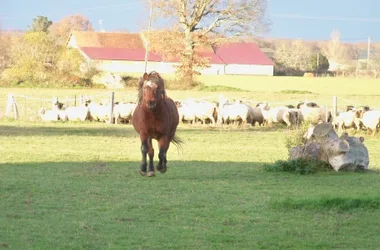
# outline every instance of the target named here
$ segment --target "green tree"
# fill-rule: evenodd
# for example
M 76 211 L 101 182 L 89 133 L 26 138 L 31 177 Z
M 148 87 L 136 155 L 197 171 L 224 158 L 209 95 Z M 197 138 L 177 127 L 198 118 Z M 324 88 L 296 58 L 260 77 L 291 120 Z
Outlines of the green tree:
M 52 21 L 48 20 L 48 18 L 44 16 L 37 16 L 37 17 L 33 19 L 33 22 L 31 27 L 29 27 L 29 30 L 33 32 L 47 32 L 49 28 L 52 24 Z
M 12 49 L 11 53 L 11 57 L 13 64 L 11 68 L 6 72 L 9 77 L 18 81 L 37 80 L 45 80 L 49 70 L 46 66 L 46 63 L 54 61 L 55 53 L 55 47 L 53 41 L 49 38 L 45 32 L 27 32 L 22 36 L 15 40 Z
M 52 82 L 57 83 L 61 82 L 61 85 L 69 84 L 71 79 L 77 83 L 79 79 L 85 78 L 87 72 L 80 71 L 80 67 L 84 60 L 83 56 L 76 50 L 69 50 L 62 46 L 57 46 L 54 40 L 46 32 L 26 32 L 24 35 L 15 40 L 14 44 L 12 47 L 11 54 L 12 66 L 4 71 L 4 78 L 9 81 L 38 83 L 39 84 L 47 84 Z
M 324 72 L 328 71 L 329 67 L 329 63 L 327 57 L 323 55 L 320 51 L 317 51 L 312 55 L 311 60 L 311 70 L 317 72 Z

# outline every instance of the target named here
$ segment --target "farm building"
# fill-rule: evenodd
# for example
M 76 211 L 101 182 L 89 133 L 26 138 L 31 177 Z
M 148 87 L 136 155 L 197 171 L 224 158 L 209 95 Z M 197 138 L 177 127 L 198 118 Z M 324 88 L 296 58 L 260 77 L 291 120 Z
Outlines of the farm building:
M 72 32 L 67 43 L 67 48 L 72 48 L 79 49 L 88 61 L 94 62 L 99 70 L 110 73 L 140 73 L 145 72 L 145 57 L 146 39 L 143 33 L 120 33 L 98 32 Z M 200 56 L 209 59 L 210 67 L 201 70 L 200 73 L 205 75 L 216 74 L 231 74 L 260 75 L 273 76 L 274 63 L 265 55 L 255 43 L 228 43 L 215 48 L 208 46 L 203 47 L 197 51 Z M 169 60 L 158 54 L 153 52 L 149 52 L 148 59 L 147 71 L 155 70 L 159 72 L 168 73 L 172 73 L 176 71 L 175 65 L 178 65 L 180 59 L 176 58 Z

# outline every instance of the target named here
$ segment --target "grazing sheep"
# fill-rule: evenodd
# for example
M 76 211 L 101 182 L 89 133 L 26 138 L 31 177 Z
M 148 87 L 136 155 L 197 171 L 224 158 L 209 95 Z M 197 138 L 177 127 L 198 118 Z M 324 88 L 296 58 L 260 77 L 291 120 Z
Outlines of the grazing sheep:
M 179 115 L 179 120 L 183 122 L 189 122 L 195 124 L 196 118 L 196 109 L 195 100 L 191 99 L 186 100 L 181 102 L 178 101 L 177 103 L 177 107 Z
M 40 108 L 38 112 L 39 115 L 43 121 L 58 121 L 59 119 L 58 113 L 57 110 L 47 110 L 44 108 Z
M 111 109 L 109 105 L 102 105 L 95 103 L 91 102 L 88 106 L 90 113 L 91 116 L 93 120 L 103 122 L 108 121 L 110 112 L 110 108 Z
M 208 119 L 211 121 L 212 125 L 216 125 L 215 124 L 217 116 L 217 108 L 216 104 L 213 103 L 208 101 L 202 101 L 195 103 L 195 118 L 201 120 L 203 124 L 206 124 L 206 120 Z
M 126 122 L 130 122 L 132 118 L 133 113 L 136 107 L 136 103 L 123 103 L 115 105 L 114 110 L 114 112 L 115 124 L 121 123 L 119 122 L 123 120 Z
M 78 120 L 82 121 L 91 120 L 91 116 L 89 108 L 86 106 L 80 106 L 76 107 L 67 107 L 66 110 L 66 114 L 67 120 L 72 121 Z
M 250 111 L 252 107 L 246 104 L 239 102 L 232 103 L 232 104 L 228 103 L 228 100 L 224 99 L 219 102 L 218 117 L 218 123 L 220 124 L 224 123 L 228 124 L 229 123 L 233 123 L 237 124 L 241 123 L 242 126 L 244 126 L 248 123 L 252 123 L 253 122 L 248 122 L 250 119 L 250 115 L 253 111 Z
M 260 103 L 257 105 L 262 111 L 263 115 L 266 122 L 270 127 L 274 123 L 282 123 L 286 124 L 289 128 L 297 124 L 297 113 L 294 111 L 290 109 L 285 106 L 282 106 L 273 108 L 269 107 L 267 103 Z
M 257 124 L 258 122 L 259 126 L 263 125 L 264 121 L 264 117 L 261 108 L 256 107 L 252 107 L 249 109 L 248 122 L 253 126 L 255 126 L 256 122 Z
M 354 109 L 350 109 L 349 111 L 344 112 L 340 112 L 334 119 L 333 124 L 338 128 L 339 132 L 342 132 L 344 129 L 349 128 L 356 128 L 358 131 L 360 128 L 360 122 L 361 124 L 360 117 L 360 111 L 358 111 Z
M 330 122 L 332 121 L 332 116 L 330 110 L 326 115 L 326 109 L 323 107 L 314 107 L 302 106 L 301 104 L 299 115 L 299 120 L 302 122 L 308 120 L 309 120 L 315 125 L 322 122 L 325 122 L 327 116 L 327 121 Z
M 362 124 L 368 129 L 368 133 L 371 133 L 372 131 L 372 135 L 376 135 L 375 134 L 380 127 L 380 110 L 371 110 L 364 113 L 362 118 L 361 119 Z

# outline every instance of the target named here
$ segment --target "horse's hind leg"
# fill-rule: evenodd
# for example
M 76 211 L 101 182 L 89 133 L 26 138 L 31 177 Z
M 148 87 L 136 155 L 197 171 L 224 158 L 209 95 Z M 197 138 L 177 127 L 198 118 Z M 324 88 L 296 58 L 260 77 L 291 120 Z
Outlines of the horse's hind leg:
M 156 167 L 157 171 L 160 171 L 163 175 L 167 170 L 167 161 L 166 154 L 169 147 L 169 141 L 167 137 L 166 136 L 161 138 L 160 138 L 158 142 L 159 148 L 159 162 Z
M 143 140 L 142 141 L 141 150 L 142 156 L 142 160 L 139 173 L 143 176 L 145 176 L 147 171 L 147 161 L 148 145 L 148 141 L 149 140 L 145 139 Z
M 154 164 L 153 163 L 154 153 L 154 149 L 152 143 L 152 138 L 149 138 L 148 141 L 148 148 L 149 164 L 149 171 L 147 175 L 149 177 L 155 176 Z

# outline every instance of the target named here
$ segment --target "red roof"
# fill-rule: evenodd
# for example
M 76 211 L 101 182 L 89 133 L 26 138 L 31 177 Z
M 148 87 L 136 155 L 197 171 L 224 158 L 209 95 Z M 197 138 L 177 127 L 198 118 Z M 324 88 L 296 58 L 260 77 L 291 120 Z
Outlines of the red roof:
M 79 47 L 88 57 L 92 59 L 103 60 L 120 60 L 141 61 L 145 61 L 145 48 L 137 48 L 133 49 L 127 48 L 110 48 L 88 47 Z M 158 55 L 149 51 L 149 61 L 156 62 L 161 62 L 162 58 Z
M 217 54 L 210 52 L 212 53 L 208 52 L 199 52 L 198 54 L 202 57 L 207 58 L 209 59 L 209 63 L 212 64 L 225 64 L 225 63 Z
M 216 48 L 215 53 L 211 50 L 201 50 L 196 52 L 204 58 L 208 58 L 210 64 L 239 64 L 262 65 L 274 65 L 271 59 L 264 53 L 260 49 L 256 43 L 229 43 L 228 44 L 224 44 Z M 79 47 L 89 58 L 97 60 L 116 60 L 139 61 L 145 61 L 145 48 L 141 47 L 141 48 L 132 47 L 128 48 L 94 47 Z M 149 61 L 154 62 L 180 62 L 179 58 L 175 57 L 167 60 L 157 53 L 149 52 Z
M 209 59 L 209 63 L 212 64 L 225 64 L 221 58 L 219 56 L 212 52 L 204 51 L 198 51 L 200 52 L 196 52 L 199 56 Z M 176 63 L 180 62 L 180 59 L 177 55 L 176 57 L 172 57 L 165 60 L 162 60 L 166 62 Z
M 227 64 L 244 64 L 265 65 L 275 65 L 270 58 L 264 53 L 260 49 L 257 44 L 253 43 L 227 43 L 229 44 L 224 44 L 216 48 L 216 54 Z

